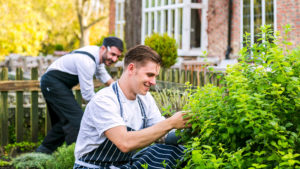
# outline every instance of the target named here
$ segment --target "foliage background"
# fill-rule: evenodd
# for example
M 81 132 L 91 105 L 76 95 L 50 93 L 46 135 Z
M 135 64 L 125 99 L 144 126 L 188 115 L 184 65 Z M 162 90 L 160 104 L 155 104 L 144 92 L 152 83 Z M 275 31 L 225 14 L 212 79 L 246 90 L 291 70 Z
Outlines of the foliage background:
M 78 36 L 80 31 L 77 17 L 75 9 L 75 0 L 66 0 L 62 1 L 58 0 L 0 0 L 0 26 L 1 24 L 0 33 L 0 60 L 3 60 L 5 56 L 11 53 L 16 53 L 26 55 L 37 56 L 41 52 L 45 54 L 52 53 L 58 46 L 62 46 L 64 50 L 70 51 L 79 47 L 79 38 Z M 96 44 L 100 37 L 108 34 L 108 8 L 106 8 L 102 14 L 107 17 L 106 18 L 91 28 L 89 39 L 91 44 Z M 107 0 L 100 1 L 106 6 L 108 5 L 109 1 Z
M 262 168 L 292 169 L 300 167 L 300 118 L 299 114 L 300 110 L 300 47 L 291 52 L 287 47 L 290 43 L 283 40 L 283 44 L 279 44 L 276 38 L 272 36 L 272 32 L 268 26 L 262 28 L 262 36 L 259 37 L 259 43 L 245 46 L 241 51 L 240 62 L 227 68 L 223 87 L 208 85 L 192 92 L 188 103 L 184 108 L 190 111 L 190 121 L 192 128 L 180 133 L 183 141 L 187 149 L 185 156 L 187 163 L 186 168 L 247 168 L 251 169 Z

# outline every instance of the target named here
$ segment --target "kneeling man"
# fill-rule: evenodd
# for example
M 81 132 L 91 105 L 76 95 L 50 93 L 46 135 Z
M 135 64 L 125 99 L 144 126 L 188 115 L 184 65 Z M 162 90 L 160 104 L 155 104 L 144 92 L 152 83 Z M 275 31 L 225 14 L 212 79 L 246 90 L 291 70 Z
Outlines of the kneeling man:
M 124 70 L 119 80 L 108 87 L 101 90 L 96 94 L 88 104 L 85 110 L 81 123 L 79 134 L 76 142 L 75 155 L 75 163 L 74 168 L 91 168 L 95 169 L 124 168 L 141 168 L 148 165 L 148 169 L 155 168 L 174 168 L 176 161 L 182 158 L 184 148 L 181 146 L 162 144 L 151 144 L 164 136 L 173 129 L 180 129 L 185 128 L 188 119 L 184 117 L 185 113 L 179 111 L 167 119 L 162 116 L 153 98 L 149 92 L 150 87 L 156 84 L 156 77 L 159 73 L 161 61 L 161 57 L 152 49 L 143 45 L 138 45 L 127 52 L 124 62 Z M 136 153 L 134 152 L 140 148 L 145 148 Z

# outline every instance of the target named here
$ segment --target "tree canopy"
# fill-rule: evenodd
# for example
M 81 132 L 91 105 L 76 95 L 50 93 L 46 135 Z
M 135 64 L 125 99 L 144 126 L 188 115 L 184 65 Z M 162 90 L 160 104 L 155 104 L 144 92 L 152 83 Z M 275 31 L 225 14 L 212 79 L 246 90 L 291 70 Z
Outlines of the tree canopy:
M 78 16 L 78 11 L 76 11 L 76 3 L 83 0 L 63 0 L 65 1 L 57 0 L 0 0 L 0 22 L 1 26 L 0 33 L 0 60 L 10 53 L 16 53 L 24 55 L 28 55 L 37 56 L 40 52 L 45 53 L 52 53 L 57 45 L 62 46 L 64 50 L 72 50 L 80 46 L 80 41 L 80 26 Z M 103 18 L 98 22 L 92 25 L 94 26 L 89 28 L 91 29 L 88 40 L 92 44 L 96 44 L 100 37 L 108 33 L 108 10 L 104 10 L 102 9 L 100 14 L 96 16 Z M 108 0 L 84 0 L 86 1 L 98 1 L 98 5 L 108 5 Z M 92 17 L 92 21 L 94 21 L 98 18 Z M 93 8 L 93 10 L 101 10 L 98 8 Z

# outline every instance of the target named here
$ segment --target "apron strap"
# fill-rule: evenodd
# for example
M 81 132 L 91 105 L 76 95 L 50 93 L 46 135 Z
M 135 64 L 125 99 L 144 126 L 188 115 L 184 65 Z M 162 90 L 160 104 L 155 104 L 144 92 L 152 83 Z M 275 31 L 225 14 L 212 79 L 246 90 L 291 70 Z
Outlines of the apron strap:
M 83 51 L 73 51 L 69 53 L 71 54 L 76 53 L 83 54 L 88 56 L 96 63 L 95 57 L 91 54 L 89 52 Z
M 143 120 L 143 128 L 146 128 L 147 124 L 147 119 L 144 107 L 140 98 L 139 97 L 138 95 L 137 97 L 138 101 L 142 116 Z M 121 103 L 118 89 L 117 84 L 117 82 L 115 82 L 112 86 L 114 91 L 117 96 L 118 101 L 120 106 L 120 112 L 122 119 L 123 117 L 123 108 Z

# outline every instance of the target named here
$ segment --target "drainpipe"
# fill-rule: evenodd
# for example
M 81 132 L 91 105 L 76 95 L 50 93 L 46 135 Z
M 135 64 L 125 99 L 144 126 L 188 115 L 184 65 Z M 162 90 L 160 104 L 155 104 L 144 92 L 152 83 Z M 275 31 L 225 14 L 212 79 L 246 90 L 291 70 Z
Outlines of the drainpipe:
M 229 0 L 228 17 L 228 39 L 227 37 L 228 42 L 227 42 L 228 44 L 226 53 L 225 58 L 226 59 L 231 59 L 229 58 L 229 54 L 230 54 L 232 50 L 231 45 L 231 34 L 232 24 L 231 26 L 232 22 L 232 0 Z

